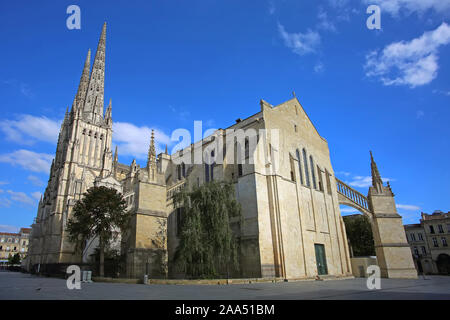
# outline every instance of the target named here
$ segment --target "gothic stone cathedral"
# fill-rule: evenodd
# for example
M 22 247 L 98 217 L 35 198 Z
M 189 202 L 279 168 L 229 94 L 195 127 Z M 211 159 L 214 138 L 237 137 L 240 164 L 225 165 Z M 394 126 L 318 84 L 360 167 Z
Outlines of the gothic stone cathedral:
M 234 124 L 225 130 L 219 129 L 209 137 L 171 155 L 167 151 L 156 156 L 153 134 L 150 140 L 147 164 L 143 169 L 134 160 L 129 166 L 118 162 L 117 149 L 112 154 L 112 107 L 110 102 L 104 114 L 104 88 L 106 28 L 104 24 L 92 68 L 88 51 L 78 89 L 71 110 L 67 111 L 60 131 L 55 157 L 51 167 L 48 185 L 40 202 L 32 230 L 27 267 L 75 264 L 87 261 L 97 244 L 96 239 L 89 240 L 81 258 L 68 238 L 65 228 L 75 203 L 91 186 L 106 186 L 114 188 L 122 193 L 132 214 L 131 226 L 114 245 L 126 256 L 126 277 L 141 278 L 147 271 L 150 278 L 171 277 L 183 277 L 171 269 L 175 249 L 177 245 L 181 210 L 173 207 L 172 194 L 181 188 L 189 188 L 213 180 L 227 180 L 234 184 L 237 198 L 242 207 L 242 222 L 232 220 L 232 228 L 240 243 L 240 272 L 232 276 L 243 278 L 274 277 L 289 279 L 313 278 L 317 275 L 348 276 L 352 274 L 348 244 L 339 204 L 351 205 L 369 216 L 372 224 L 379 266 L 384 277 L 415 278 L 416 274 L 400 217 L 396 212 L 393 194 L 389 186 L 383 185 L 375 163 L 372 158 L 373 183 L 367 198 L 334 177 L 327 141 L 321 137 L 296 97 L 274 107 L 261 99 L 259 112 Z M 185 161 L 186 156 L 193 156 L 197 151 L 204 152 L 214 140 L 226 141 L 229 130 L 253 130 L 264 133 L 257 137 L 255 146 L 249 150 L 245 141 L 245 158 L 263 154 L 251 163 L 238 164 L 228 159 L 214 165 Z M 277 143 L 273 143 L 274 137 L 277 131 Z

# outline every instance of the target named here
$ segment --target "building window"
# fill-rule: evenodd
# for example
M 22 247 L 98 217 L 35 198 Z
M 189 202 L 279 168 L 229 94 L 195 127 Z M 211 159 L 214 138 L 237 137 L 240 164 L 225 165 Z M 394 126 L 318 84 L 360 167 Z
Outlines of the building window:
M 26 245 L 26 241 L 23 241 L 22 245 L 25 246 Z
M 177 174 L 177 179 L 180 180 L 181 180 L 181 166 L 179 165 L 176 166 Z
M 243 169 L 242 164 L 238 164 L 238 175 L 240 178 L 243 174 Z
M 211 181 L 215 180 L 214 179 L 214 168 L 216 164 L 214 160 L 214 162 L 211 165 L 211 171 L 210 173 Z M 211 152 L 211 159 L 214 159 L 215 161 L 214 157 L 215 157 L 215 153 L 213 149 Z
M 434 228 L 431 224 L 429 227 L 430 227 L 430 233 L 433 234 L 435 233 Z
M 417 247 L 414 247 L 414 253 L 417 257 L 419 254 L 419 252 Z
M 310 156 L 310 163 L 312 176 L 313 188 L 316 189 L 317 189 L 316 180 L 315 172 L 314 167 L 315 169 L 313 158 L 314 157 Z
M 298 161 L 298 166 L 300 178 L 300 181 L 303 186 L 304 183 L 303 176 L 303 172 L 301 163 L 301 159 L 299 150 L 297 148 L 296 152 L 296 156 Z
M 294 125 L 294 131 L 297 132 L 297 125 Z
M 323 192 L 324 190 L 322 177 L 322 173 L 321 170 L 318 165 L 317 167 L 318 181 L 319 186 L 319 190 Z
M 422 233 L 418 233 L 418 237 L 420 241 L 423 241 L 423 237 Z
M 289 154 L 290 162 L 290 171 L 291 181 L 295 182 L 295 171 L 294 160 Z
M 438 227 L 439 233 L 444 233 L 443 226 L 439 224 Z
M 330 196 L 332 194 L 331 183 L 331 174 L 326 170 L 327 186 L 327 191 Z
M 309 176 L 308 161 L 306 151 L 305 149 L 302 150 L 303 156 L 303 161 L 305 168 L 306 182 L 306 186 L 309 187 L 310 187 L 310 180 Z
M 447 237 L 441 237 L 442 245 L 445 247 L 449 246 L 448 245 L 446 238 Z
M 1 238 L 0 242 L 3 243 L 4 242 L 4 238 Z
M 250 154 L 249 147 L 249 138 L 245 138 L 245 159 L 248 159 L 249 157 L 249 152 Z
M 12 241 L 12 239 L 10 238 L 8 238 L 8 243 L 11 243 Z
M 437 239 L 434 237 L 432 239 L 434 247 L 439 247 Z
M 422 250 L 422 252 L 425 256 L 427 252 L 426 253 L 426 249 L 423 245 L 421 248 Z
M 413 233 L 410 234 L 411 241 L 416 241 L 415 236 L 415 234 Z
M 4 247 L 0 246 L 0 250 L 3 250 L 3 248 Z
M 450 233 L 450 224 L 447 224 L 447 232 Z
M 185 164 L 186 163 L 182 162 L 181 167 L 181 174 L 184 179 L 186 176 Z

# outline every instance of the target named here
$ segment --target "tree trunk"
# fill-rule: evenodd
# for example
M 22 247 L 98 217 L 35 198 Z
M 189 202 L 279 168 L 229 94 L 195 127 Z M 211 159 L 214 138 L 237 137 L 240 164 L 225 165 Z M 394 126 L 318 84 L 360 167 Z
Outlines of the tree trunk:
M 100 277 L 104 277 L 104 244 L 102 239 L 100 236 L 100 268 L 99 273 L 100 271 Z

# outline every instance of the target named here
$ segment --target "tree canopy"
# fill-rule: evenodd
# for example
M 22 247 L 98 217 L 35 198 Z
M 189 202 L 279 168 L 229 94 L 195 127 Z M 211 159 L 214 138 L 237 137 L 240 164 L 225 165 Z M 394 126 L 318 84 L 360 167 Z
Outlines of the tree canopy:
M 73 217 L 68 221 L 67 228 L 69 235 L 69 240 L 76 244 L 76 248 L 82 252 L 86 240 L 99 236 L 100 264 L 100 276 L 104 275 L 104 252 L 110 241 L 114 239 L 118 236 L 117 230 L 123 231 L 128 228 L 129 220 L 129 213 L 125 211 L 126 207 L 126 202 L 121 194 L 114 189 L 102 186 L 89 188 L 81 199 L 77 201 L 73 209 Z
M 180 234 L 180 241 L 175 254 L 175 264 L 188 276 L 192 278 L 212 278 L 238 269 L 238 242 L 231 229 L 230 220 L 235 217 L 240 223 L 241 211 L 240 205 L 236 200 L 234 188 L 230 183 L 212 181 L 189 191 L 185 189 L 174 195 L 174 208 L 181 208 L 181 214 L 182 218 Z
M 368 218 L 364 215 L 353 215 L 351 216 L 344 216 L 343 219 L 345 224 L 347 237 L 349 240 L 355 257 L 360 256 L 374 256 L 375 252 L 374 241 L 372 231 L 371 224 Z

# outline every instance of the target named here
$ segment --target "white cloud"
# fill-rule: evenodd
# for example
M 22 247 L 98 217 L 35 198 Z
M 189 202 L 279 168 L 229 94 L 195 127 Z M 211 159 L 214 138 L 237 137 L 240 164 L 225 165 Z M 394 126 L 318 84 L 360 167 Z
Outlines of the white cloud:
M 365 188 L 366 188 L 372 185 L 372 177 L 370 176 L 354 176 L 352 181 L 346 182 L 349 185 L 354 187 Z M 382 177 L 382 181 L 385 182 L 389 181 L 393 181 L 395 179 L 385 178 Z
M 316 52 L 317 48 L 321 42 L 321 38 L 319 33 L 315 31 L 309 29 L 304 33 L 289 33 L 285 30 L 284 26 L 278 23 L 278 30 L 283 40 L 285 45 L 292 50 L 295 54 L 302 55 Z
M 340 209 L 341 213 L 359 213 L 359 211 L 353 208 L 349 207 L 341 207 Z
M 38 186 L 38 187 L 43 186 L 45 185 L 43 181 L 38 177 L 33 175 L 31 175 L 26 178 L 31 182 L 32 182 L 33 185 Z
M 7 139 L 14 142 L 30 145 L 37 141 L 41 141 L 55 143 L 57 140 L 60 128 L 61 121 L 53 120 L 43 116 L 39 117 L 28 115 L 22 115 L 16 120 L 4 120 L 0 121 L 0 128 L 5 134 Z
M 433 93 L 438 94 L 447 95 L 445 96 L 450 96 L 450 91 L 434 90 L 433 89 Z
M 395 42 L 384 48 L 381 52 L 373 51 L 366 56 L 366 65 L 364 66 L 367 76 L 377 78 L 385 85 L 407 85 L 412 88 L 427 84 L 437 77 L 438 63 L 438 50 L 440 46 L 450 43 L 450 27 L 444 22 L 435 30 L 426 32 L 420 37 L 407 42 L 405 41 Z
M 18 165 L 22 167 L 27 170 L 35 172 L 41 172 L 48 173 L 50 168 L 53 157 L 52 155 L 43 153 L 38 153 L 31 151 L 22 149 L 11 153 L 0 155 L 0 162 L 8 163 L 14 166 Z
M 314 67 L 314 71 L 317 73 L 321 73 L 324 72 L 325 68 L 323 63 L 322 62 L 318 62 Z
M 433 10 L 439 13 L 445 13 L 450 12 L 450 1 L 446 0 L 363 0 L 363 4 L 364 3 L 368 5 L 375 4 L 381 6 L 382 13 L 386 12 L 394 16 L 398 16 L 399 13 L 408 14 L 415 12 L 422 14 L 428 10 Z
M 422 209 L 419 207 L 414 205 L 402 204 L 396 204 L 396 208 L 399 209 L 411 211 L 416 211 Z
M 118 145 L 119 155 L 127 155 L 135 157 L 139 159 L 146 159 L 150 142 L 151 134 L 152 129 L 146 126 L 138 127 L 130 123 L 122 122 L 115 122 L 113 125 L 113 136 L 114 142 Z M 165 144 L 170 144 L 170 137 L 165 134 L 161 130 L 155 129 L 155 139 L 157 154 L 165 149 Z
M 337 30 L 335 25 L 328 16 L 327 12 L 321 7 L 319 7 L 319 11 L 317 17 L 319 21 L 317 25 L 317 28 L 327 31 L 329 31 L 336 32 Z
M 338 171 L 334 173 L 337 175 L 346 176 L 350 176 L 351 174 L 350 172 L 342 171 Z
M 39 201 L 41 198 L 42 194 L 39 192 L 32 192 L 31 195 L 31 197 Z
M 418 119 L 422 118 L 425 114 L 423 110 L 418 110 L 416 113 L 416 118 Z
M 5 225 L 0 225 L 0 232 L 13 233 L 18 233 L 20 228 L 15 226 Z
M 275 1 L 269 1 L 268 6 L 268 11 L 269 15 L 273 15 L 275 13 L 276 9 L 274 2 Z
M 27 195 L 23 192 L 17 192 L 9 190 L 6 192 L 10 195 L 10 199 L 14 202 L 18 202 L 23 203 L 29 205 L 34 205 L 36 201 L 32 198 Z

